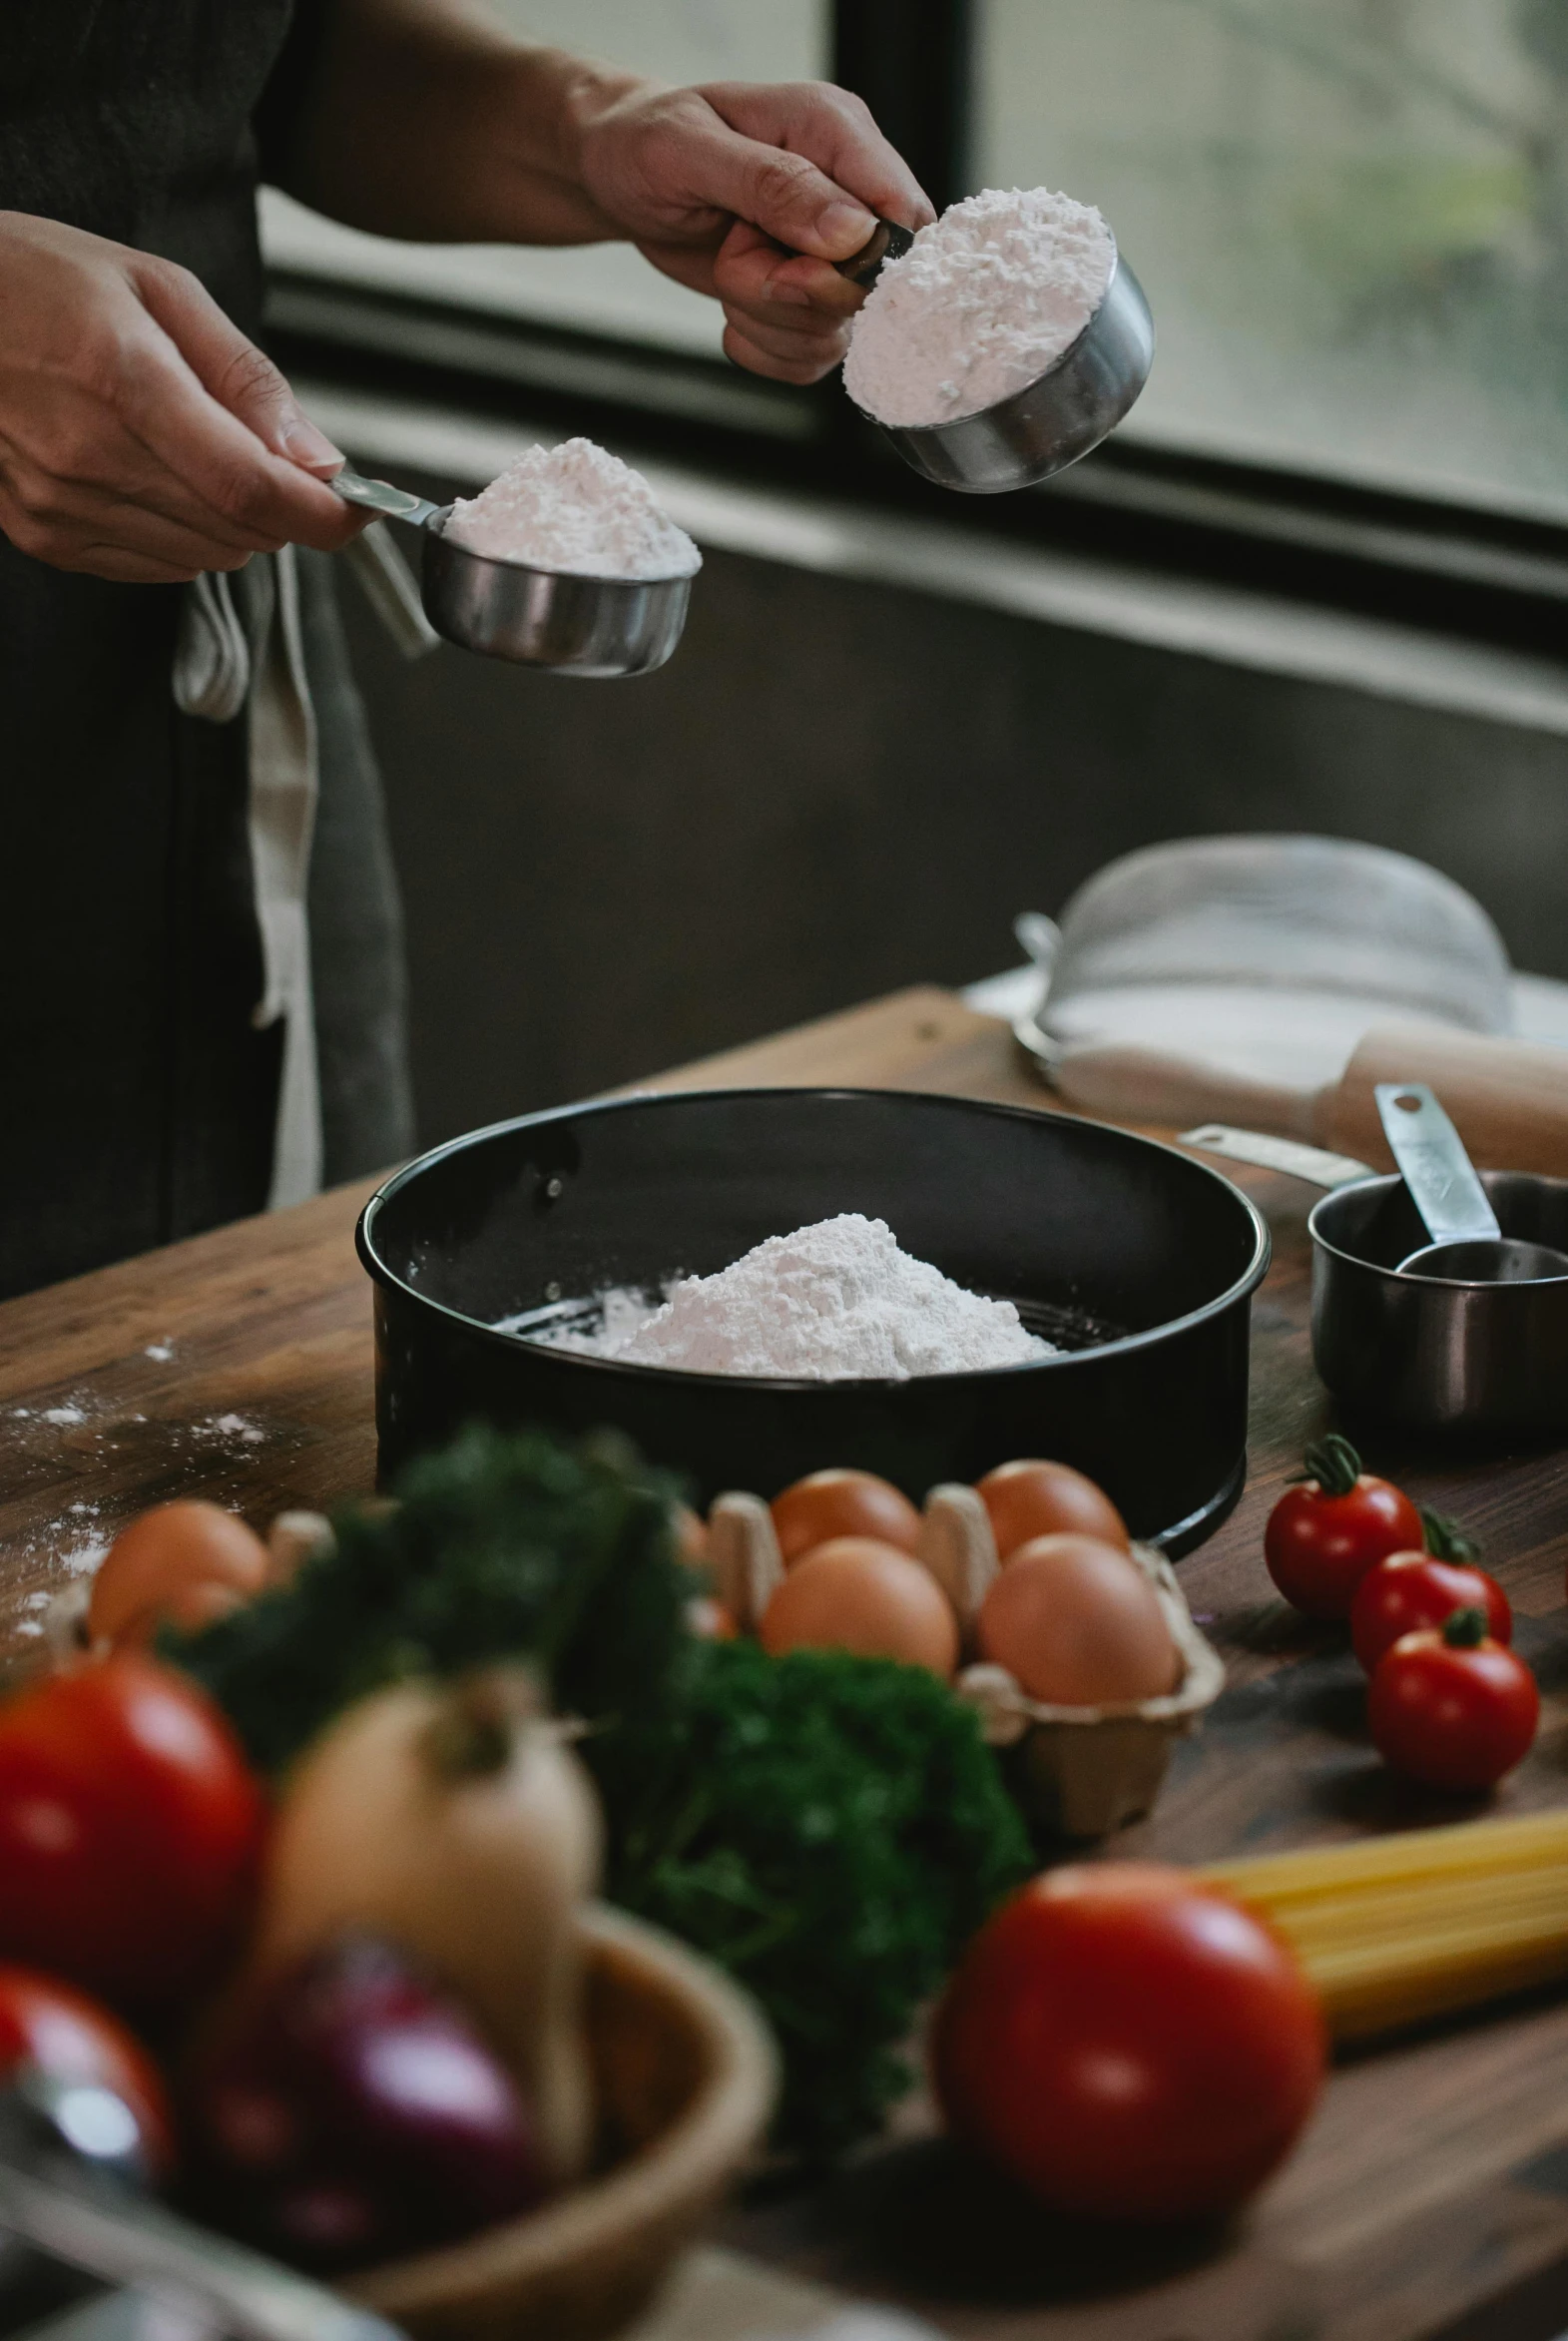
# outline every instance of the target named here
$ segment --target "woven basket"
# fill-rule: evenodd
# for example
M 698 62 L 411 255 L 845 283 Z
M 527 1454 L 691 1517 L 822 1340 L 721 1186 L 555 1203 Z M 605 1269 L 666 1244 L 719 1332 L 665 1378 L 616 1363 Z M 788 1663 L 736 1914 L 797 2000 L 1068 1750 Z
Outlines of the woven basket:
M 344 2287 L 355 2299 L 429 2341 L 599 2341 L 637 2315 L 757 2145 L 770 2119 L 778 2083 L 772 2040 L 751 2002 L 718 1971 L 667 1935 L 602 1906 L 594 1906 L 582 1921 L 589 1944 L 589 2034 L 601 2122 L 601 2168 L 584 2183 L 537 2210 L 458 2244 L 372 2270 Z

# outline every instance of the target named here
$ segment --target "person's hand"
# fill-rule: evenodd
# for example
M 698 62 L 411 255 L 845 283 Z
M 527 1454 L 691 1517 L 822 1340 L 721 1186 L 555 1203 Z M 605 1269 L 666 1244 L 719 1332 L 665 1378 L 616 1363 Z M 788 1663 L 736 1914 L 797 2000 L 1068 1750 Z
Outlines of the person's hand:
M 171 582 L 243 566 L 253 553 L 292 541 L 330 551 L 349 541 L 365 522 L 323 484 L 343 459 L 301 411 L 280 372 L 234 325 L 190 273 L 171 264 L 33 215 L 0 212 L 0 528 L 18 549 L 56 567 L 120 581 Z
M 929 202 L 860 99 L 827 84 L 718 84 L 683 90 L 652 89 L 644 82 L 586 102 L 578 128 L 578 166 L 584 190 L 602 214 L 667 275 L 724 302 L 726 354 L 757 373 L 800 384 L 815 381 L 843 358 L 849 320 L 865 296 L 830 266 L 864 247 L 879 216 L 916 229 L 935 217 Z

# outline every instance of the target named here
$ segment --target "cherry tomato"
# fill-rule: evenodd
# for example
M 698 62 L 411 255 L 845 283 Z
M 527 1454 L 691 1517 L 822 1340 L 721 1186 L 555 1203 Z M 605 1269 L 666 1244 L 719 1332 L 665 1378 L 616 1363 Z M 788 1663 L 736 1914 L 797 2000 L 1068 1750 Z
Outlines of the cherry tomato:
M 165 1621 L 193 1631 L 261 1591 L 268 1578 L 269 1558 L 265 1544 L 238 1515 L 208 1501 L 182 1499 L 157 1506 L 136 1517 L 114 1540 L 93 1583 L 88 1613 L 89 1630 L 94 1641 L 146 1640 Z
M 1131 1538 L 1120 1513 L 1094 1481 L 1070 1466 L 1050 1461 L 1023 1459 L 998 1465 L 978 1481 L 976 1488 L 989 1514 L 1000 1558 L 1005 1561 L 1018 1547 L 1040 1535 L 1063 1532 L 1082 1534 L 1127 1551 Z
M 1391 1768 L 1426 1785 L 1458 1792 L 1478 1791 L 1497 1782 L 1521 1760 L 1533 1743 L 1539 1718 L 1539 1693 L 1531 1670 L 1509 1647 L 1486 1636 L 1486 1614 L 1479 1607 L 1456 1610 L 1441 1628 L 1408 1633 L 1385 1653 L 1372 1672 L 1368 1692 L 1368 1723 L 1374 1743 Z
M 153 2176 L 166 2176 L 174 2165 L 173 2118 L 163 2078 L 149 2053 L 110 2010 L 56 1978 L 21 1967 L 0 1965 L 0 2081 L 22 2066 L 33 2066 L 55 2079 L 106 2086 L 123 2100 L 136 2117 Z
M 871 1473 L 846 1467 L 821 1469 L 793 1483 L 774 1499 L 770 1509 L 785 1566 L 818 1545 L 841 1536 L 866 1537 L 912 1554 L 918 1547 L 922 1518 L 913 1503 L 893 1484 Z
M 1346 1618 L 1356 1587 L 1368 1569 L 1390 1552 L 1422 1548 L 1423 1520 L 1412 1500 L 1390 1482 L 1361 1472 L 1359 1458 L 1349 1443 L 1334 1433 L 1306 1451 L 1306 1480 L 1289 1488 L 1274 1507 L 1267 1524 L 1265 1546 L 1268 1569 L 1284 1598 L 1310 1617 Z
M 235 1944 L 251 1910 L 264 1819 L 263 1796 L 227 1721 L 207 1695 L 180 1673 L 139 1653 L 125 1652 L 27 1688 L 0 1708 L 0 1955 L 57 1971 L 122 2007 L 150 2010 L 169 2007 L 208 1980 Z
M 1439 1627 L 1459 1608 L 1478 1607 L 1486 1613 L 1488 1635 L 1500 1644 L 1511 1641 L 1512 1610 L 1504 1589 L 1484 1570 L 1415 1551 L 1391 1553 L 1373 1565 L 1357 1586 L 1350 1609 L 1351 1638 L 1356 1658 L 1369 1675 L 1392 1644 L 1408 1632 Z
M 951 2127 L 1060 2212 L 1124 2219 L 1169 2219 L 1225 2211 L 1254 2191 L 1285 2156 L 1311 2110 L 1324 2072 L 1325 2032 L 1315 1995 L 1285 1945 L 1254 1916 L 1181 1872 L 1150 1865 L 1109 1863 L 1060 1869 L 1036 1879 L 1001 1908 L 971 1944 L 951 1983 L 937 2020 L 933 2053 L 938 2090 Z

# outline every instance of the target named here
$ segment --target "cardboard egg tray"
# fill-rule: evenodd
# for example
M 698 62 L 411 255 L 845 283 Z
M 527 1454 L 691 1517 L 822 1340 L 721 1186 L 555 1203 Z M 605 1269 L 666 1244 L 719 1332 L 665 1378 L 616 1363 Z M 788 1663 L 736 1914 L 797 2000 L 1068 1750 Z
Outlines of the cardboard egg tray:
M 973 1487 L 954 1483 L 933 1488 L 924 1501 L 918 1559 L 939 1582 L 958 1616 L 965 1659 L 952 1687 L 977 1713 L 988 1744 L 1015 1752 L 1008 1767 L 1013 1784 L 1033 1819 L 1064 1836 L 1086 1839 L 1103 1836 L 1149 1812 L 1159 1794 L 1175 1741 L 1195 1729 L 1225 1683 L 1224 1661 L 1198 1628 L 1169 1561 L 1152 1547 L 1134 1543 L 1130 1555 L 1152 1582 L 1183 1664 L 1182 1679 L 1172 1691 L 1148 1700 L 1096 1707 L 1057 1706 L 1031 1700 L 1006 1668 L 974 1659 L 974 1617 L 1000 1564 L 986 1508 Z M 784 1569 L 768 1504 L 755 1494 L 734 1490 L 717 1498 L 709 1516 L 709 1547 L 717 1594 L 743 1632 L 754 1633 Z

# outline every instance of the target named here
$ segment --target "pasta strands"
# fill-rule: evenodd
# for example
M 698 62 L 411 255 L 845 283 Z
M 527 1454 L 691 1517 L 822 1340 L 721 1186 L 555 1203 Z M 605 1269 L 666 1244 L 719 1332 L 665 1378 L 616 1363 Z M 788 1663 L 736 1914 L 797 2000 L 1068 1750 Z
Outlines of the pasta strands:
M 1568 1975 L 1568 1812 L 1469 1823 L 1214 1865 L 1201 1874 L 1267 1920 L 1292 1947 L 1319 1992 L 1330 2029 L 1336 2038 L 1355 2038 L 1403 2026 Z

